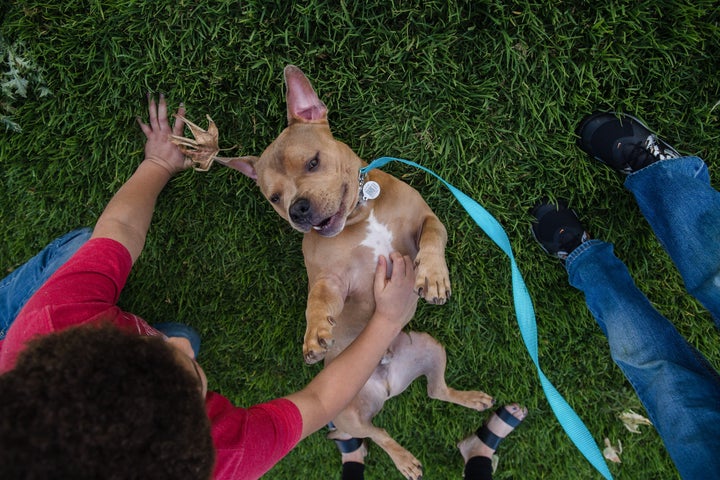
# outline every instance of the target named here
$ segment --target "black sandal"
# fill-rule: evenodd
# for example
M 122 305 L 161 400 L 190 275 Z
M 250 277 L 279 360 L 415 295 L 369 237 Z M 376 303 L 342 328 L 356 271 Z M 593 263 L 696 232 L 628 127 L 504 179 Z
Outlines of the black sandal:
M 353 437 L 345 440 L 333 439 L 338 448 L 341 453 L 345 454 L 354 452 L 360 448 L 364 444 L 364 439 L 356 438 Z M 328 427 L 331 432 L 337 429 L 332 422 L 328 423 Z
M 496 451 L 501 442 L 505 437 L 500 437 L 491 431 L 488 427 L 489 421 L 481 427 L 477 429 L 476 434 L 479 439 L 487 446 Z M 523 422 L 524 419 L 518 419 L 503 406 L 498 409 L 495 412 L 499 419 L 514 429 Z

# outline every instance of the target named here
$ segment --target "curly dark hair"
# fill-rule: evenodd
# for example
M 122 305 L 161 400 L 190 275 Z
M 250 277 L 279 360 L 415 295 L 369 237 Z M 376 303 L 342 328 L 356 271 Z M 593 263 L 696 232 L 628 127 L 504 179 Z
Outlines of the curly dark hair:
M 196 376 L 179 363 L 174 350 L 159 337 L 144 337 L 122 331 L 108 324 L 76 327 L 34 339 L 20 355 L 14 369 L 0 376 L 0 477 L 16 479 L 210 479 L 214 465 L 215 453 L 210 433 L 210 425 Z

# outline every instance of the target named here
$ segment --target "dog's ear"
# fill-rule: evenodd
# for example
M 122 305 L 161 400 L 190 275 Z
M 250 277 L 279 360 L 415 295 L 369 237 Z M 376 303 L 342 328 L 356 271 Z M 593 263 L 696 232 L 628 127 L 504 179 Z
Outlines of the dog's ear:
M 293 65 L 287 65 L 284 70 L 284 74 L 286 86 L 286 96 L 288 124 L 291 124 L 297 121 L 308 123 L 322 123 L 327 122 L 327 106 L 321 101 L 308 80 L 300 69 Z
M 223 165 L 239 171 L 253 180 L 257 181 L 257 173 L 254 167 L 255 162 L 259 159 L 259 157 L 251 156 L 246 156 L 244 157 L 225 158 L 219 157 L 215 157 L 215 161 Z

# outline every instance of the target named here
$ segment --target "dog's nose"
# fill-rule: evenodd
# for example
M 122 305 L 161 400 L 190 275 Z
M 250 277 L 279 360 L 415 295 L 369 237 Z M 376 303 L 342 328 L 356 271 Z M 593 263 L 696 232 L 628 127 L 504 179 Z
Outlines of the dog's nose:
M 290 218 L 294 223 L 299 224 L 309 223 L 308 222 L 312 214 L 310 201 L 305 198 L 299 198 L 290 206 L 289 213 Z

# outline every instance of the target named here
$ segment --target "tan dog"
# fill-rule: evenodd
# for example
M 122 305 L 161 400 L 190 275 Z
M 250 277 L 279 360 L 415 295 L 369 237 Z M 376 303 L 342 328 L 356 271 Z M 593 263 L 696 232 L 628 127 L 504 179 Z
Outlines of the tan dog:
M 349 345 L 364 327 L 374 312 L 373 279 L 378 257 L 396 251 L 412 256 L 416 267 L 416 293 L 430 303 L 444 304 L 450 294 L 449 274 L 445 259 L 446 230 L 415 189 L 382 171 L 373 170 L 364 178 L 359 178 L 359 169 L 366 165 L 347 145 L 334 139 L 327 120 L 327 109 L 301 71 L 291 64 L 285 68 L 288 127 L 266 149 L 261 156 L 223 159 L 212 156 L 217 153 L 217 131 L 211 121 L 208 133 L 188 122 L 198 141 L 204 135 L 215 135 L 215 144 L 205 151 L 205 160 L 215 160 L 240 171 L 254 180 L 279 215 L 304 234 L 303 251 L 309 284 L 303 352 L 306 362 L 314 363 L 324 358 L 327 365 Z M 370 438 L 388 453 L 405 478 L 417 479 L 423 474 L 420 462 L 382 430 L 370 422 L 388 399 L 403 392 L 413 380 L 423 375 L 427 377 L 428 396 L 481 411 L 494 404 L 491 397 L 479 391 L 459 391 L 448 387 L 444 379 L 446 360 L 444 348 L 427 333 L 403 332 L 396 338 L 383 361 L 351 404 L 333 421 L 338 429 L 331 434 L 332 438 Z M 365 198 L 361 186 L 372 181 L 378 184 L 380 191 L 376 199 Z M 180 144 L 190 148 L 189 154 L 198 156 L 198 142 L 178 138 Z M 200 168 L 210 168 L 207 161 Z

